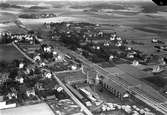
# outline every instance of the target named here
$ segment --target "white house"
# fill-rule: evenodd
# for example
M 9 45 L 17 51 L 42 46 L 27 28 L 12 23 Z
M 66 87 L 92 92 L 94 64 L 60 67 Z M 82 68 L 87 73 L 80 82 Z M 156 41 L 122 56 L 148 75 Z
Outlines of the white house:
M 71 68 L 72 70 L 76 70 L 77 68 L 77 66 L 76 65 L 72 65 Z
M 28 90 L 26 91 L 26 95 L 29 97 L 31 95 L 35 96 L 36 94 L 35 95 L 35 90 L 33 88 L 32 90 Z
M 51 79 L 52 75 L 51 73 L 46 73 L 45 77 Z
M 20 63 L 19 66 L 20 70 L 21 69 L 24 67 L 24 63 Z

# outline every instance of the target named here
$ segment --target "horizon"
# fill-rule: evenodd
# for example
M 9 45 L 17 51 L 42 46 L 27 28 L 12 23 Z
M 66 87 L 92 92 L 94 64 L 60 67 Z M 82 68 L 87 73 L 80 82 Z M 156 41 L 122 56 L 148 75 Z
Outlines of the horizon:
M 48 2 L 55 1 L 62 2 L 60 1 L 65 2 L 98 2 L 96 1 L 102 2 L 106 2 L 110 1 L 117 2 L 152 2 L 152 0 L 34 0 L 36 1 L 32 0 L 0 0 L 0 2 L 4 2 L 2 3 L 9 2 L 19 2 L 23 1 L 27 2 L 31 1 L 29 2 Z

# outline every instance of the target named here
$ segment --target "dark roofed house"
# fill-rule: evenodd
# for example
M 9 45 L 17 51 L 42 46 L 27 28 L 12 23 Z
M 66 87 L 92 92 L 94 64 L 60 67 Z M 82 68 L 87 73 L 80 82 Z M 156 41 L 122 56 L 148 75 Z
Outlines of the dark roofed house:
M 9 73 L 0 73 L 0 84 L 4 84 L 3 83 L 7 81 L 5 80 L 8 80 Z

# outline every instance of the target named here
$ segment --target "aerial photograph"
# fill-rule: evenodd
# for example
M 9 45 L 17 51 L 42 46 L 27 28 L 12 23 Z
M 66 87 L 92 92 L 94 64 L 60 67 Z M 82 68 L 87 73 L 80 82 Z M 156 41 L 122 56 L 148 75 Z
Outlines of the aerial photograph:
M 0 115 L 167 115 L 167 0 L 0 0 Z

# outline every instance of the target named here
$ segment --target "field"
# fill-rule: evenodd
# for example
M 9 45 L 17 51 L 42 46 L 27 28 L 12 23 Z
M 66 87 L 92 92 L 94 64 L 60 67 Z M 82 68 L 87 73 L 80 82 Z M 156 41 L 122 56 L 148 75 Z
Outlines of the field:
M 41 31 L 42 28 L 38 29 L 43 23 L 56 22 L 70 21 L 79 22 L 87 22 L 91 23 L 100 24 L 100 29 L 106 32 L 115 32 L 124 39 L 129 40 L 129 41 L 133 40 L 137 42 L 143 43 L 144 45 L 129 44 L 128 43 L 129 47 L 133 47 L 140 50 L 147 54 L 157 54 L 157 48 L 156 50 L 151 42 L 152 38 L 157 37 L 161 39 L 167 43 L 166 35 L 167 37 L 167 17 L 166 12 L 167 7 L 158 7 L 151 3 L 122 3 L 116 2 L 112 3 L 104 2 L 81 2 L 83 3 L 75 2 L 20 2 L 16 3 L 12 2 L 12 4 L 16 4 L 22 6 L 18 8 L 9 8 L 11 7 L 1 9 L 0 5 L 0 32 L 7 31 L 14 33 L 25 33 L 25 30 L 21 29 L 14 24 L 14 21 L 19 20 L 29 28 L 34 30 Z M 28 13 L 55 13 L 57 17 L 52 18 L 38 19 L 29 19 L 17 18 L 21 14 L 25 14 Z M 167 55 L 167 52 L 162 52 L 158 54 Z M 1 51 L 1 55 L 3 55 Z
M 0 115 L 54 115 L 54 114 L 47 104 L 43 103 L 39 104 L 27 106 L 24 106 L 10 109 L 2 110 L 1 109 L 1 114 Z
M 14 33 L 25 33 L 24 29 L 21 29 L 14 24 L 14 21 L 19 20 L 29 28 L 36 30 L 44 23 L 55 22 L 71 21 L 78 22 L 87 22 L 91 23 L 100 24 L 102 30 L 106 32 L 115 32 L 124 39 L 129 40 L 133 40 L 137 42 L 141 42 L 145 45 L 141 45 L 127 44 L 131 47 L 134 47 L 142 51 L 147 54 L 158 54 L 153 46 L 151 42 L 152 38 L 157 37 L 157 36 L 164 41 L 167 42 L 166 35 L 167 37 L 167 7 L 158 7 L 150 3 L 142 3 L 144 4 L 134 3 L 135 4 L 128 3 L 122 4 L 124 3 L 95 3 L 91 2 L 87 3 L 77 3 L 79 2 L 74 3 L 70 2 L 66 3 L 62 2 L 55 3 L 55 2 L 40 3 L 36 2 L 19 2 L 15 4 L 22 6 L 21 8 L 0 8 L 0 32 L 7 31 Z M 44 103 L 40 104 L 21 107 L 0 111 L 0 115 L 31 115 L 29 114 L 36 115 L 54 115 L 48 106 Z M 5 60 L 9 61 L 13 59 L 13 58 L 17 59 L 21 57 L 19 53 L 11 47 L 0 46 L 0 61 Z M 58 17 L 43 19 L 28 19 L 18 18 L 19 14 L 34 13 L 43 13 L 41 12 L 48 13 L 55 13 Z M 112 97 L 103 97 L 109 99 L 112 101 L 118 101 Z M 149 79 L 150 80 L 152 83 L 152 79 Z M 167 54 L 165 51 L 164 54 Z
M 20 52 L 16 50 L 13 46 L 10 46 L 0 45 L 0 61 L 5 61 L 10 62 L 15 59 L 18 59 L 23 57 L 20 53 Z

